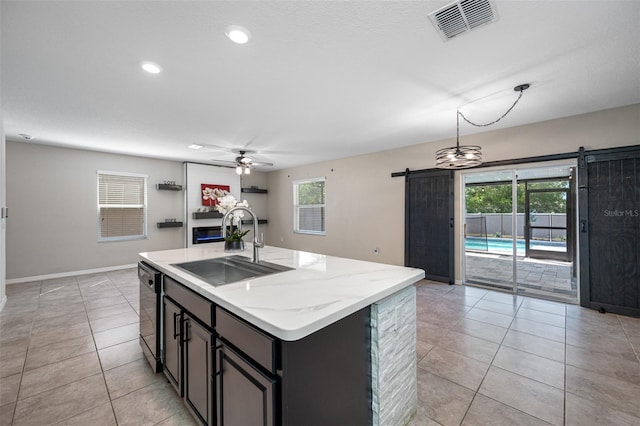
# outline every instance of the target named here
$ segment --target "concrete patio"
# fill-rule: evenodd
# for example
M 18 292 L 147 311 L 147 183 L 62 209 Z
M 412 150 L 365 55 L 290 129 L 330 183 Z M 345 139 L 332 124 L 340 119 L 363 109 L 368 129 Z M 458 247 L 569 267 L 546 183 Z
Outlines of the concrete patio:
M 569 303 L 577 303 L 577 280 L 572 275 L 572 263 L 559 261 L 534 259 L 517 256 L 517 273 L 518 293 L 558 300 Z M 513 261 L 511 256 L 467 251 L 465 259 L 465 283 L 491 286 L 511 291 L 513 287 Z

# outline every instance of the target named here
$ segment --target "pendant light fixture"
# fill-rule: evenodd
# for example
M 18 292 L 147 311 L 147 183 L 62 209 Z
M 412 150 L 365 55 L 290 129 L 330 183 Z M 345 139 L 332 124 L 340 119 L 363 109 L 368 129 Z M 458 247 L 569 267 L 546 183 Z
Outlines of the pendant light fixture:
M 482 154 L 480 146 L 472 145 L 460 145 L 459 138 L 459 120 L 461 116 L 467 123 L 477 127 L 487 127 L 497 123 L 509 113 L 515 106 L 523 95 L 523 91 L 529 88 L 530 84 L 522 84 L 514 87 L 514 91 L 519 91 L 519 96 L 508 110 L 497 119 L 489 123 L 483 124 L 478 124 L 471 121 L 464 116 L 464 114 L 457 110 L 456 119 L 457 124 L 456 133 L 456 146 L 441 149 L 436 152 L 436 167 L 446 169 L 462 169 L 474 167 L 482 164 Z

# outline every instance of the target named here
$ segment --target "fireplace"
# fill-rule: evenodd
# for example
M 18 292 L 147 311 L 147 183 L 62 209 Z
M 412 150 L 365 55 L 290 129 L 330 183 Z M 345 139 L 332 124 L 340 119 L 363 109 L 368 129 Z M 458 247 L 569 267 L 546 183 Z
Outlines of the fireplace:
M 209 226 L 207 227 L 196 227 L 192 228 L 192 244 L 202 244 L 209 243 L 220 242 L 224 241 L 222 237 L 222 230 L 221 226 Z M 235 231 L 236 226 L 234 226 Z

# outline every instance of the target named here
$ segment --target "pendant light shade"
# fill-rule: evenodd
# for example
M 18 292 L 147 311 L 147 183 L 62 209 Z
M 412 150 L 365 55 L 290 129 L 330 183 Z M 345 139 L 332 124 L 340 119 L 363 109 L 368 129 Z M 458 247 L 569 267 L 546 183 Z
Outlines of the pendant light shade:
M 524 90 L 528 89 L 531 85 L 527 84 L 522 84 L 514 87 L 514 91 L 518 91 L 519 95 L 511 107 L 497 119 L 492 122 L 484 124 L 478 124 L 473 122 L 468 119 L 459 111 L 457 111 L 456 118 L 456 146 L 444 148 L 436 151 L 436 167 L 444 169 L 464 169 L 478 166 L 482 164 L 482 154 L 480 146 L 470 145 L 460 145 L 459 138 L 459 122 L 461 117 L 468 123 L 477 127 L 486 127 L 494 124 L 498 122 L 508 114 L 516 105 L 522 96 Z
M 461 169 L 473 167 L 482 164 L 482 154 L 480 146 L 468 145 L 462 146 L 458 145 L 455 147 L 450 147 L 441 149 L 436 152 L 436 167 L 447 169 Z
M 480 146 L 468 145 L 460 146 L 459 139 L 459 118 L 461 114 L 458 110 L 457 113 L 457 123 L 456 146 L 441 149 L 436 152 L 436 167 L 446 169 L 461 169 L 474 167 L 482 164 L 482 154 Z

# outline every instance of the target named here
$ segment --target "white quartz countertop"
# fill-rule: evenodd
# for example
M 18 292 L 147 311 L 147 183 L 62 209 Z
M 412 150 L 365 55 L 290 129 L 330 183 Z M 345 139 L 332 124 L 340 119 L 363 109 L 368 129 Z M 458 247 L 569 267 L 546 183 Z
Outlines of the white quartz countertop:
M 215 287 L 171 265 L 178 263 L 228 256 L 237 253 L 224 253 L 222 244 L 207 244 L 206 247 L 200 247 L 141 253 L 140 259 L 180 282 L 187 287 L 265 331 L 285 341 L 294 341 L 309 335 L 424 278 L 424 270 L 323 255 L 268 246 L 260 249 L 260 260 L 294 268 L 294 270 L 242 281 Z M 241 255 L 251 258 L 252 252 L 251 244 L 246 244 L 247 248 Z

